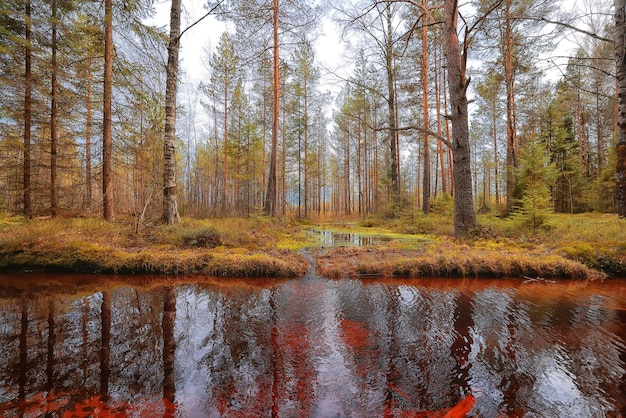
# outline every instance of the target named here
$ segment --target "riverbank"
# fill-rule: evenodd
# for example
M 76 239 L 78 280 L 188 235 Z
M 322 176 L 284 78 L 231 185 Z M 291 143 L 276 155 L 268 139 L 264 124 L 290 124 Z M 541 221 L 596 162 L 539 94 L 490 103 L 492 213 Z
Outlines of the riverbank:
M 235 277 L 302 277 L 309 269 L 309 259 L 314 259 L 316 273 L 327 278 L 400 276 L 409 277 L 437 276 L 452 277 L 525 277 L 549 279 L 570 278 L 597 278 L 626 275 L 626 221 L 613 215 L 584 214 L 580 215 L 555 215 L 550 223 L 541 230 L 527 231 L 506 220 L 490 217 L 481 217 L 481 228 L 472 239 L 461 241 L 452 239 L 452 220 L 442 215 L 416 216 L 387 222 L 373 220 L 327 224 L 303 224 L 288 220 L 275 220 L 262 217 L 201 220 L 186 220 L 175 226 L 152 225 L 139 228 L 129 222 L 105 222 L 99 219 L 41 219 L 29 220 L 19 217 L 0 216 L 0 269 L 67 271 L 112 273 L 193 274 Z M 303 255 L 305 248 L 311 257 Z

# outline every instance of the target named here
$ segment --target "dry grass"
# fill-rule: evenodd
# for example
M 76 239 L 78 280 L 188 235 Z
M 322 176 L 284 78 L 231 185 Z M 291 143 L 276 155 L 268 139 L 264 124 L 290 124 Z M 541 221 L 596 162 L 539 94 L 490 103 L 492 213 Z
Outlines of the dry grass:
M 225 276 L 302 276 L 310 265 L 302 255 L 293 250 L 283 249 L 294 245 L 300 233 L 298 227 L 287 222 L 274 222 L 261 218 L 201 221 L 187 220 L 176 226 L 161 226 L 144 229 L 138 235 L 131 224 L 111 223 L 95 219 L 63 219 L 29 220 L 5 217 L 0 223 L 0 268 L 38 268 L 94 272 L 181 274 L 198 273 Z M 211 246 L 201 239 L 210 236 Z
M 544 229 L 531 231 L 518 227 L 510 220 L 487 216 L 479 217 L 480 227 L 472 239 L 459 241 L 452 238 L 453 225 L 450 215 L 435 214 L 428 216 L 408 214 L 400 219 L 391 221 L 369 220 L 358 223 L 334 223 L 333 231 L 351 233 L 386 239 L 367 247 L 346 247 L 314 250 L 317 273 L 330 278 L 349 277 L 390 276 L 422 277 L 429 276 L 499 277 L 594 278 L 609 275 L 626 275 L 626 221 L 614 215 L 585 214 L 581 215 L 554 215 Z M 131 223 L 111 223 L 96 219 L 58 219 L 34 220 L 0 215 L 0 268 L 36 268 L 127 273 L 207 274 L 221 276 L 302 276 L 308 269 L 309 263 L 299 250 L 315 245 L 314 235 L 305 232 L 313 226 L 261 217 L 200 220 L 187 219 L 175 226 L 149 226 L 136 233 Z
M 337 248 L 319 252 L 316 267 L 319 274 L 328 277 L 404 276 L 409 277 L 443 276 L 468 277 L 482 276 L 495 277 L 594 278 L 610 275 L 626 276 L 626 220 L 620 219 L 615 215 L 591 214 L 571 215 L 553 215 L 545 228 L 532 231 L 522 228 L 512 220 L 498 218 L 494 216 L 481 216 L 475 236 L 465 240 L 453 240 L 453 224 L 451 216 L 434 214 L 430 216 L 418 215 L 406 215 L 401 219 L 392 221 L 368 220 L 362 223 L 378 234 L 394 237 L 401 233 L 407 236 L 419 237 L 419 240 L 392 240 L 383 247 L 365 249 L 353 248 Z M 353 231 L 353 228 L 343 228 L 344 232 Z
M 412 250 L 401 251 L 354 248 L 337 248 L 323 251 L 317 255 L 316 270 L 322 276 L 332 278 L 352 278 L 377 276 L 384 277 L 398 276 L 405 277 L 521 277 L 525 276 L 547 278 L 600 278 L 604 276 L 602 272 L 593 269 L 581 263 L 552 254 L 525 253 L 518 251 L 482 251 L 471 247 L 448 244 L 449 245 L 437 245 L 424 252 Z

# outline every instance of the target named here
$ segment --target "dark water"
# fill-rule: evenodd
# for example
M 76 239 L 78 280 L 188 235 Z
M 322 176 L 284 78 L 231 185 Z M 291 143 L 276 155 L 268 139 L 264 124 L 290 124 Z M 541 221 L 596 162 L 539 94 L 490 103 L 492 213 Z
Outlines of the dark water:
M 329 281 L 311 277 L 298 280 L 241 280 L 117 278 L 94 276 L 0 276 L 0 417 L 76 416 L 185 417 L 237 416 L 322 417 L 342 416 L 365 417 L 431 417 L 460 416 L 495 417 L 617 417 L 626 415 L 626 281 L 584 282 L 549 284 L 483 280 L 425 280 Z

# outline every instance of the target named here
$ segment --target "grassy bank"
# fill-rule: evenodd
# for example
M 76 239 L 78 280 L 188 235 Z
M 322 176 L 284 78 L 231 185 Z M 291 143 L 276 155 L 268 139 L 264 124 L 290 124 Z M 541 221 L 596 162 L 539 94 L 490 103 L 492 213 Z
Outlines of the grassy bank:
M 309 264 L 305 257 L 297 252 L 296 242 L 300 233 L 299 228 L 288 222 L 277 222 L 262 218 L 240 219 L 218 219 L 207 221 L 186 220 L 176 226 L 154 226 L 135 231 L 132 224 L 107 222 L 97 219 L 79 219 L 29 220 L 5 217 L 0 219 L 0 268 L 63 270 L 89 272 L 185 274 L 201 274 L 223 276 L 281 276 L 290 277 L 301 276 L 307 271 Z
M 346 247 L 318 249 L 316 253 L 316 271 L 322 276 L 335 278 L 346 277 L 399 276 L 415 277 L 426 276 L 466 276 L 554 278 L 600 278 L 608 276 L 626 276 L 626 220 L 620 219 L 615 215 L 591 214 L 569 215 L 552 215 L 543 227 L 532 230 L 514 220 L 488 215 L 479 216 L 480 227 L 470 239 L 461 241 L 452 239 L 453 225 L 451 217 L 434 214 L 429 216 L 415 215 L 392 221 L 381 221 L 373 219 L 360 222 L 353 227 L 332 224 L 327 230 L 341 234 L 349 231 L 374 237 L 388 237 L 381 244 L 364 248 Z
M 239 219 L 186 220 L 175 226 L 154 225 L 136 231 L 131 223 L 111 223 L 96 219 L 43 219 L 29 220 L 19 217 L 0 216 L 0 269 L 37 269 L 91 272 L 169 274 L 200 274 L 222 276 L 267 276 L 298 277 L 304 275 L 310 266 L 300 249 L 309 248 L 315 259 L 317 273 L 328 278 L 385 276 L 463 276 L 567 278 L 598 278 L 607 275 L 626 276 L 626 221 L 613 215 L 584 214 L 580 215 L 555 215 L 539 230 L 529 230 L 511 220 L 481 215 L 479 228 L 471 239 L 461 241 L 452 239 L 453 224 L 450 217 L 434 214 L 429 216 L 415 215 L 391 221 L 369 220 L 354 223 L 301 225 L 287 220 L 274 220 L 262 217 Z M 333 234 L 366 237 L 356 245 L 350 243 L 321 247 L 319 231 Z

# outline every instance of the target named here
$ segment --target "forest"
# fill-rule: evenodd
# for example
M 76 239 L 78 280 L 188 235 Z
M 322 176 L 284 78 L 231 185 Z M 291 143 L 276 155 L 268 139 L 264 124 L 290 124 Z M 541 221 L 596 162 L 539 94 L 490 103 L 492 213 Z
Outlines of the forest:
M 214 1 L 204 5 L 205 22 L 191 20 L 180 0 L 172 0 L 166 27 L 152 24 L 157 4 L 151 0 L 81 2 L 69 0 L 6 0 L 0 7 L 0 211 L 32 218 L 60 216 L 131 220 L 139 225 L 189 218 L 247 217 L 258 214 L 299 219 L 340 219 L 395 218 L 409 214 L 454 211 L 455 235 L 465 235 L 476 226 L 475 213 L 492 212 L 504 216 L 518 216 L 537 226 L 548 213 L 624 213 L 625 128 L 620 126 L 620 41 L 624 11 L 622 1 L 555 2 L 546 0 L 473 0 L 462 4 L 452 0 L 371 0 L 328 2 L 298 0 Z M 202 59 L 204 69 L 180 66 L 179 52 L 189 43 L 206 43 L 207 19 L 228 28 Z M 345 51 L 334 69 L 320 64 L 317 40 L 330 25 L 338 29 L 337 47 Z M 192 72 L 201 76 L 198 82 L 187 75 Z

